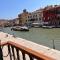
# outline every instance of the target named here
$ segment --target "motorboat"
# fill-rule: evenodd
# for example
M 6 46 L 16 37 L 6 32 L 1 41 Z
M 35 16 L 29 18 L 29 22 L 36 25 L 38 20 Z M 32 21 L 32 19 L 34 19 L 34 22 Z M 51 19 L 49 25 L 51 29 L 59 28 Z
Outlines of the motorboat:
M 18 26 L 14 26 L 16 27 L 12 27 L 11 30 L 18 31 L 20 31 L 20 27 Z
M 19 27 L 12 27 L 11 30 L 18 31 L 29 31 L 29 28 L 26 26 L 21 26 Z
M 32 23 L 32 26 L 36 28 L 41 27 L 43 25 L 40 23 Z
M 29 31 L 29 28 L 26 26 L 22 26 L 21 28 L 20 26 L 20 31 Z
M 42 26 L 42 28 L 52 29 L 54 27 L 52 26 Z

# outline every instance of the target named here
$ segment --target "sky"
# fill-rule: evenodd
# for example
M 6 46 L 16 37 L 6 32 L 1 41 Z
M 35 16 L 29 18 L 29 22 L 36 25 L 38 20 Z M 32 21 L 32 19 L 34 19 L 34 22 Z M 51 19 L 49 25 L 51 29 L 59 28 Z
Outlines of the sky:
M 59 5 L 60 4 L 60 0 L 0 0 L 0 19 L 13 19 L 18 17 L 18 14 L 22 13 L 23 9 L 27 9 L 28 12 L 31 12 L 46 6 L 49 5 L 57 5 L 55 4 Z

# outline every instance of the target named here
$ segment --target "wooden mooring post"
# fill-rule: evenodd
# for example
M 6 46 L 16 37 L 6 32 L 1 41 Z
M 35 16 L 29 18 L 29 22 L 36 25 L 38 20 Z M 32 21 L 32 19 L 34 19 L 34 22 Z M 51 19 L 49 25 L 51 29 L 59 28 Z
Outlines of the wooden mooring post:
M 55 49 L 55 41 L 53 39 L 53 49 Z

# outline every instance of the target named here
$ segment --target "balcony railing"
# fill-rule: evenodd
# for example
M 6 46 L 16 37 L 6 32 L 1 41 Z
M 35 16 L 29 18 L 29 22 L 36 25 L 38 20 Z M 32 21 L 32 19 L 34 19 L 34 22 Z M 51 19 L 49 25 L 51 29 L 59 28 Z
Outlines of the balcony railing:
M 0 43 L 0 60 L 4 60 L 5 57 L 6 59 L 9 55 L 9 58 L 6 60 L 55 60 L 51 58 L 47 56 L 46 56 L 43 54 L 37 53 L 39 52 L 34 51 L 31 49 L 27 48 L 23 46 L 21 46 L 21 45 L 11 41 L 6 41 L 8 42 Z M 7 48 L 5 48 L 5 50 L 4 49 L 5 45 Z M 4 52 L 6 49 L 6 52 L 4 54 Z M 7 51 L 7 55 L 5 55 L 5 54 Z

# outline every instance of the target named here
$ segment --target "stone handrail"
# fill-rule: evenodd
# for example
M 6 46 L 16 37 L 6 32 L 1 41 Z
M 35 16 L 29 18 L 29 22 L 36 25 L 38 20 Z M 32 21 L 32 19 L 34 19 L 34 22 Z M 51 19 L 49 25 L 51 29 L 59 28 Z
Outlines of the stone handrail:
M 3 46 L 7 45 L 8 49 L 9 57 L 10 55 L 10 60 L 12 60 L 12 53 L 13 53 L 13 59 L 15 60 L 15 53 L 18 53 L 16 54 L 17 56 L 17 60 L 20 60 L 19 53 L 20 50 L 22 52 L 23 60 L 26 60 L 25 54 L 27 54 L 29 56 L 30 60 L 35 60 L 33 59 L 42 60 L 55 60 L 53 58 L 43 55 L 45 54 L 39 53 L 31 49 L 21 45 L 16 43 L 17 42 L 7 41 L 7 42 L 1 43 L 0 44 L 0 49 L 1 47 L 0 52 L 2 50 L 1 46 Z M 16 52 L 14 52 L 14 47 L 16 50 Z M 3 52 L 2 52 L 0 56 L 4 54 L 3 53 Z M 3 55 L 2 58 L 2 60 L 3 60 Z M 12 51 L 12 52 L 11 52 L 11 51 Z M 1 58 L 1 57 L 0 57 L 0 58 Z

